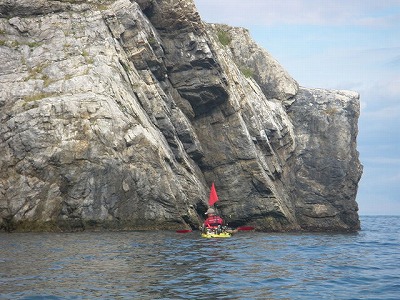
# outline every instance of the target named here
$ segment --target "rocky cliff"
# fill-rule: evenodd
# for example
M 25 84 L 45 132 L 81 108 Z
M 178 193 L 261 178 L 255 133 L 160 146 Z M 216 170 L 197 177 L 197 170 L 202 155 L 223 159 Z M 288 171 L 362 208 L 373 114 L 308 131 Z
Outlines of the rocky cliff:
M 0 0 L 0 226 L 5 230 L 72 230 L 108 228 L 115 229 L 174 229 L 188 227 L 196 228 L 201 223 L 206 209 L 210 183 L 215 182 L 220 199 L 217 205 L 219 212 L 231 226 L 252 225 L 261 230 L 356 231 L 360 227 L 355 198 L 362 169 L 356 148 L 359 96 L 353 92 L 302 88 L 267 52 L 255 45 L 246 29 L 203 23 L 191 0 L 53 0 Z

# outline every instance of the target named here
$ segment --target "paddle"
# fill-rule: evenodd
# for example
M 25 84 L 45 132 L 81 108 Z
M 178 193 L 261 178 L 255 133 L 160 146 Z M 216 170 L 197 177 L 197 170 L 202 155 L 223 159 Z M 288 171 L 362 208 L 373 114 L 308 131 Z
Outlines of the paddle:
M 255 229 L 254 227 L 250 226 L 240 226 L 242 227 L 238 227 L 237 230 L 238 231 L 250 231 Z
M 176 230 L 176 233 L 188 233 L 193 231 L 189 229 L 184 229 L 182 230 Z

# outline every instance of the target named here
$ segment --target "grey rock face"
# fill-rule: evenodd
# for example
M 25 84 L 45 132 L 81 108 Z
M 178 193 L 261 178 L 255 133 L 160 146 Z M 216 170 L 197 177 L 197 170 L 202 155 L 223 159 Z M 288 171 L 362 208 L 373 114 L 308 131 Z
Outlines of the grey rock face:
M 292 120 L 297 141 L 296 162 L 293 169 L 296 177 L 294 193 L 297 218 L 302 228 L 328 230 L 335 227 L 334 223 L 345 229 L 358 228 L 359 222 L 357 213 L 358 209 L 355 199 L 358 184 L 362 171 L 362 167 L 359 162 L 356 148 L 357 126 L 357 121 L 359 114 L 359 96 L 356 92 L 342 91 L 331 91 L 316 89 L 300 89 L 295 101 L 288 111 Z
M 300 89 L 297 84 L 269 54 L 255 45 L 245 30 L 204 24 L 191 1 L 174 0 L 162 1 L 17 1 L 0 1 L 0 226 L 6 230 L 78 230 L 90 228 L 135 229 L 174 229 L 189 226 L 195 228 L 201 224 L 207 206 L 208 186 L 215 181 L 220 200 L 217 204 L 219 212 L 233 226 L 251 224 L 262 230 L 357 230 L 359 226 L 355 197 L 362 170 L 356 148 L 357 124 L 359 109 L 358 95 L 352 92 Z M 229 45 L 222 45 L 217 34 L 223 28 L 234 36 Z M 255 71 L 250 77 L 243 73 L 243 65 Z
M 254 78 L 267 98 L 270 99 L 278 99 L 282 101 L 288 100 L 297 94 L 298 88 L 298 84 L 270 54 L 265 50 L 259 47 L 251 38 L 247 29 L 235 27 L 230 27 L 226 25 L 212 24 L 211 27 L 221 40 L 221 35 L 230 40 L 228 44 L 225 48 L 226 51 L 231 52 L 234 61 L 244 76 L 250 77 Z
M 168 78 L 172 85 L 179 93 L 191 106 L 195 115 L 200 115 L 210 111 L 217 106 L 228 100 L 227 85 L 225 75 L 222 70 L 212 51 L 205 28 L 192 2 L 191 1 L 171 0 L 166 1 L 155 1 L 150 13 L 148 13 L 149 19 L 161 36 L 165 57 L 164 61 L 168 72 Z

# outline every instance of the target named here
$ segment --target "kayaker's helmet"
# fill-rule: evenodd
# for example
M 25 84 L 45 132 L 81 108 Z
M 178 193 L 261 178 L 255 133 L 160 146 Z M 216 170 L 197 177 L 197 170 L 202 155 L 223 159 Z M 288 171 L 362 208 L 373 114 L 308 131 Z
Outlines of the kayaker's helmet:
M 213 208 L 209 208 L 205 214 L 207 215 L 212 214 L 214 215 L 215 214 L 215 210 Z

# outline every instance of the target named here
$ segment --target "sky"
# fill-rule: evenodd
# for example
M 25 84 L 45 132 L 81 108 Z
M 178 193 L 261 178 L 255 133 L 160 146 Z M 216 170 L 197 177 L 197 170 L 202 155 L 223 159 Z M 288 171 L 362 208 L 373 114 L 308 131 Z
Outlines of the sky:
M 302 87 L 352 90 L 360 93 L 361 110 L 357 146 L 364 169 L 357 195 L 360 215 L 400 215 L 400 0 L 213 0 L 194 0 L 201 17 L 205 22 L 220 23 L 247 28 L 255 41 L 272 55 Z

